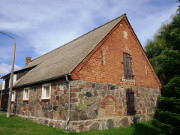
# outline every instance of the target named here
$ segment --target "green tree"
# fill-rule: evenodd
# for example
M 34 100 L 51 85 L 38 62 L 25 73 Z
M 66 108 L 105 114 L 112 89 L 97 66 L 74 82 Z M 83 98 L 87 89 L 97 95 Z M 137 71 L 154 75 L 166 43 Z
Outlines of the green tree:
M 179 133 L 180 131 L 180 113 L 179 115 L 180 109 L 180 51 L 180 9 L 179 7 L 176 13 L 172 18 L 172 22 L 165 24 L 162 25 L 157 34 L 154 35 L 154 39 L 152 40 L 148 40 L 146 47 L 145 45 L 145 50 L 146 54 L 149 59 L 149 60 L 160 80 L 163 86 L 162 90 L 161 91 L 162 97 L 161 95 L 158 99 L 158 106 L 154 109 L 156 110 L 155 115 L 153 122 L 156 126 L 160 127 L 167 135 L 171 134 L 175 135 Z M 177 1 L 180 2 L 180 0 Z
M 148 58 L 149 58 L 150 62 L 152 65 L 162 84 L 163 85 L 167 84 L 173 77 L 179 73 L 180 73 L 180 53 L 179 55 L 180 47 L 180 13 L 176 12 L 178 13 L 172 17 L 172 21 L 168 24 L 163 24 L 161 28 L 159 29 L 158 33 L 154 36 L 154 40 L 148 40 L 147 44 L 145 47 L 145 51 Z
M 161 53 L 161 54 L 150 59 L 150 62 L 152 65 L 162 84 L 163 85 L 167 84 L 174 76 L 179 74 L 180 72 L 180 54 L 178 50 L 166 49 L 164 49 Z

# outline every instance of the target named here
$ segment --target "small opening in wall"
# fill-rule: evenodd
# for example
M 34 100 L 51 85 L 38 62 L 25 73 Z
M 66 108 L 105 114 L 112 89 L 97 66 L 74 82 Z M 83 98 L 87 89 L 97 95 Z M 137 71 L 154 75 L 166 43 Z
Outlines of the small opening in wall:
M 106 52 L 102 51 L 102 64 L 105 65 L 105 53 Z

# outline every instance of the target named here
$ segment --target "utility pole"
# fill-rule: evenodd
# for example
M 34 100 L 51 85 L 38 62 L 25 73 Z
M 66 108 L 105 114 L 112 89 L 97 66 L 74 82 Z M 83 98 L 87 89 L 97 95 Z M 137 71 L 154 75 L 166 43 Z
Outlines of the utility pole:
M 15 55 L 16 43 L 15 38 L 7 34 L 0 31 L 0 33 L 1 33 L 13 39 L 14 41 L 13 53 L 12 64 L 11 70 L 10 83 L 10 88 L 9 93 L 8 104 L 7 117 L 11 117 L 10 116 L 11 111 L 10 113 L 11 105 L 11 98 L 12 94 L 13 80 L 14 67 Z

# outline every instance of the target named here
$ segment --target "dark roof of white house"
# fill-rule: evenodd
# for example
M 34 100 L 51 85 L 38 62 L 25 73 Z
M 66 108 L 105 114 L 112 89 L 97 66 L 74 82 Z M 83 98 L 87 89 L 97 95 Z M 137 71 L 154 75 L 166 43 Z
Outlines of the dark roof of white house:
M 108 34 L 122 19 L 122 18 L 126 16 L 124 13 L 122 16 L 118 17 L 115 19 L 85 34 L 62 46 L 33 60 L 27 65 L 21 69 L 21 70 L 35 66 L 32 70 L 31 70 L 18 81 L 15 85 L 16 86 L 20 86 L 28 84 L 31 84 L 35 82 L 39 82 L 45 80 L 61 76 L 66 74 L 70 74 L 90 53 Z

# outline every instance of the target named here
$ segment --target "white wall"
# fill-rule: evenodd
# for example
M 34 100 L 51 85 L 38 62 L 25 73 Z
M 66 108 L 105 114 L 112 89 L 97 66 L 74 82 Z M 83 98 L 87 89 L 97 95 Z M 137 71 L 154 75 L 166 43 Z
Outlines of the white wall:
M 13 85 L 17 80 L 17 74 L 14 74 L 13 77 Z
M 5 89 L 5 79 L 3 79 L 2 86 L 2 90 Z

